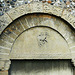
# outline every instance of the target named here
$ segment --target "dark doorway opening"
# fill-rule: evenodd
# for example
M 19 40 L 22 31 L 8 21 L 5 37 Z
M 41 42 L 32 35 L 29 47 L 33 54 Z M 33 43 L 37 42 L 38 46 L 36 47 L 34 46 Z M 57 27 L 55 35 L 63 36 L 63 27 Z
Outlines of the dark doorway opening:
M 11 65 L 9 71 L 9 75 L 73 75 L 73 65 L 71 64 L 71 60 L 11 60 Z

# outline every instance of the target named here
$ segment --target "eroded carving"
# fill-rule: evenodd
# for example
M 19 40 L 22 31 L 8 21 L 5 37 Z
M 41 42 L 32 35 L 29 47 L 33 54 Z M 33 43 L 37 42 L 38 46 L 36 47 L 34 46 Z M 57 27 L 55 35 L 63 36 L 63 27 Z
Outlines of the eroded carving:
M 46 45 L 44 44 L 48 43 L 47 37 L 50 35 L 46 32 L 42 32 L 38 35 L 37 40 L 38 38 L 38 44 L 40 47 Z

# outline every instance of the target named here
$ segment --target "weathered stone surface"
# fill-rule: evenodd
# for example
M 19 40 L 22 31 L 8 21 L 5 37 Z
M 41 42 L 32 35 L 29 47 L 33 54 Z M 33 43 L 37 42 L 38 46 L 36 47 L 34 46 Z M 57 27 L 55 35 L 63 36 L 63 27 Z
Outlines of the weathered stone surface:
M 36 12 L 40 13 L 43 12 L 43 4 L 40 2 L 31 4 L 30 3 L 31 7 L 31 12 L 34 13 L 35 12 L 36 14 Z
M 72 59 L 75 67 L 75 43 L 74 46 L 70 47 Z
M 5 61 L 4 70 L 9 70 L 11 62 L 10 60 L 7 60 Z
M 73 73 L 75 75 L 75 68 L 74 66 Z
M 55 7 L 51 8 L 54 10 L 52 11 L 54 15 L 59 16 L 61 17 L 63 9 L 63 8 L 53 6 Z
M 18 11 L 16 12 L 20 14 L 17 16 L 21 16 L 25 14 L 26 14 L 26 5 L 21 5 L 23 6 L 16 7 L 15 10 Z
M 30 13 L 31 13 L 31 9 L 29 5 L 22 5 L 22 6 L 14 8 L 11 10 L 7 12 L 13 20 L 14 20 L 19 17 L 25 14 Z
M 75 59 L 73 57 L 72 61 L 74 66 L 75 66 Z
M 8 75 L 8 71 L 0 71 L 0 75 Z
M 11 18 L 6 14 L 4 14 L 4 15 L 0 17 L 0 35 L 4 29 L 12 22 Z
M 54 7 L 47 4 L 43 4 L 43 6 L 40 2 L 40 4 L 36 3 L 38 4 L 28 4 L 24 6 L 24 5 L 21 6 L 11 10 L 8 12 L 7 13 L 4 17 L 4 14 L 1 18 L 0 16 L 1 25 L 2 25 L 0 30 L 1 30 L 0 32 L 2 32 L 6 27 L 7 26 L 13 21 L 11 20 L 14 20 L 23 15 L 30 13 L 35 13 L 33 12 L 39 13 L 37 12 L 42 12 L 55 15 L 58 16 L 60 16 L 60 18 L 62 14 L 62 17 L 62 18 L 66 20 L 68 22 L 74 27 L 75 27 L 75 17 L 74 17 L 67 12 L 67 11 L 62 9 L 58 7 Z M 53 20 L 49 19 L 47 21 L 47 18 L 43 20 L 43 18 L 38 18 L 37 16 L 37 23 L 36 20 L 34 20 L 34 22 L 30 24 L 29 21 L 30 23 L 29 19 L 24 20 L 24 22 L 20 23 L 19 20 L 11 25 L 15 24 L 20 31 L 16 36 L 17 31 L 16 33 L 17 30 L 12 32 L 9 32 L 12 34 L 9 34 L 8 30 L 7 32 L 5 33 L 11 37 L 11 38 L 16 39 L 17 36 L 22 32 L 27 29 L 31 27 L 39 26 L 43 25 L 41 26 L 47 26 L 53 28 L 59 32 L 65 39 L 69 44 L 70 42 L 75 40 L 69 38 L 73 35 L 69 35 L 73 33 L 68 33 L 72 31 L 69 31 L 70 28 L 65 26 L 67 25 L 66 24 L 64 25 L 65 24 L 61 22 L 59 26 L 57 22 L 57 25 L 56 22 L 53 22 Z M 32 58 L 36 59 L 35 58 L 37 59 L 41 57 L 41 59 L 48 59 L 52 58 L 53 60 L 53 58 L 58 59 L 64 58 L 65 59 L 69 59 L 73 58 L 74 60 L 75 56 L 75 53 L 71 54 L 73 52 L 74 52 L 75 48 L 71 49 L 68 50 L 72 51 L 71 50 L 73 51 L 71 53 L 66 53 L 65 55 L 64 51 L 62 54 L 60 53 L 55 53 L 47 55 L 39 54 L 41 55 L 37 54 L 36 56 L 34 55 L 30 55 L 30 53 L 27 57 L 27 55 L 19 55 L 18 53 L 17 58 L 16 55 L 17 54 L 12 54 L 14 55 L 12 58 L 12 56 L 9 58 L 10 57 L 3 54 L 2 56 L 2 54 L 0 55 L 1 59 L 1 60 L 5 60 L 3 59 L 7 60 L 11 58 L 11 59 L 16 57 L 16 58 L 21 59 L 21 58 L 25 59 L 27 58 L 28 60 L 28 58 L 32 59 Z M 8 47 L 5 49 L 7 49 L 12 46 L 9 45 L 4 43 L 3 45 L 2 44 L 1 40 L 0 42 L 2 46 L 4 46 Z M 5 69 L 6 71 L 8 67 L 9 69 L 9 65 L 7 65 Z M 23 26 L 20 24 L 24 23 L 24 28 L 23 30 Z M 74 44 L 74 42 L 72 46 L 71 44 L 68 48 L 72 47 Z M 59 19 L 54 19 L 55 21 L 58 20 Z M 11 29 L 7 29 L 9 30 L 13 31 Z M 13 39 L 12 43 L 14 41 Z M 52 25 L 47 25 L 50 24 Z M 41 15 L 40 17 L 42 17 Z M 50 22 L 50 20 L 52 21 Z M 2 47 L 4 48 L 6 47 Z M 31 48 L 30 46 L 29 48 Z M 56 51 L 58 52 L 58 50 Z M 71 56 L 72 54 L 72 58 Z M 26 58 L 24 58 L 25 56 Z M 40 7 L 42 8 L 39 8 Z M 38 25 L 39 24 L 41 25 Z M 74 38 L 74 35 L 73 36 Z M 31 41 L 32 43 L 32 40 Z
M 5 62 L 6 61 L 0 60 L 0 70 L 5 70 L 4 69 L 4 66 Z M 2 71 L 0 71 L 0 72 L 1 72 Z
M 8 14 L 12 19 L 13 20 L 14 20 L 19 17 L 19 14 L 15 9 L 14 7 L 13 9 L 7 12 Z
M 0 70 L 5 70 L 9 70 L 9 69 L 11 62 L 10 60 L 0 60 Z M 0 71 L 0 72 L 1 72 L 2 71 Z
M 11 48 L 11 44 L 7 43 L 4 41 L 0 39 L 0 48 L 1 48 L 5 47 L 3 48 L 10 49 Z
M 12 44 L 14 39 L 12 38 L 7 34 L 5 34 L 5 31 L 1 36 L 0 38 L 5 41 L 9 43 L 10 44 Z
M 1 56 L 0 63 L 0 70 L 7 70 L 9 69 L 10 63 L 7 63 L 9 61 L 10 62 L 9 57 L 6 56 L 6 58 L 3 58 L 1 55 L 0 58 Z M 0 71 L 0 72 L 1 72 L 2 71 Z
M 29 13 L 33 13 L 35 12 L 38 13 L 38 12 L 42 12 L 43 13 L 53 14 L 53 15 L 59 16 L 64 19 L 68 22 L 75 28 L 75 17 L 74 17 L 67 11 L 66 10 L 63 10 L 63 8 L 57 7 L 56 6 L 52 6 L 46 3 L 43 4 L 43 3 L 39 3 L 39 2 L 37 3 L 34 2 L 34 3 L 31 3 L 31 4 L 26 4 L 26 5 L 23 5 L 12 9 L 13 9 L 7 12 L 9 16 L 11 17 L 11 19 L 15 20 L 17 18 L 21 16 Z M 7 18 L 5 18 L 6 20 Z M 11 21 L 9 21 L 11 23 Z M 61 15 L 63 15 L 61 16 Z M 4 15 L 3 16 L 4 16 Z M 4 22 L 4 21 L 3 21 Z M 9 24 L 8 24 L 9 25 Z M 3 28 L 4 29 L 4 28 Z M 2 30 L 2 29 L 1 30 Z M 2 32 L 2 31 L 1 31 Z
M 46 3 L 43 4 L 43 9 L 44 13 L 48 13 L 52 14 L 52 12 L 51 11 L 53 6 L 50 5 Z
M 68 28 L 70 27 L 66 25 L 66 23 L 59 18 L 58 18 L 51 16 L 47 15 L 43 15 L 39 14 L 41 15 L 37 15 L 27 16 L 28 17 L 23 16 L 23 17 L 18 19 L 11 24 L 12 25 L 8 27 L 10 28 L 5 29 L 4 33 L 1 38 L 6 41 L 2 41 L 2 39 L 0 43 L 1 43 L 1 47 L 0 47 L 2 51 L 3 49 L 3 51 L 0 52 L 3 53 L 4 53 L 4 49 L 5 50 L 9 50 L 10 52 L 12 45 L 12 44 L 19 34 L 22 34 L 20 33 L 27 29 L 32 27 L 39 26 L 45 26 L 50 27 L 58 31 L 65 39 L 68 44 L 72 42 L 73 40 L 74 42 L 74 37 L 73 33 L 70 32 L 72 32 L 70 28 Z M 71 59 L 70 53 L 66 53 L 68 54 L 62 54 L 64 55 L 59 54 L 55 54 L 45 55 L 45 57 L 44 58 L 48 56 L 49 58 L 53 58 L 53 57 L 57 59 L 58 57 L 59 59 L 62 58 L 67 59 L 65 58 Z M 36 55 L 39 57 L 36 57 L 36 59 L 40 57 L 41 57 L 42 59 L 43 55 L 38 56 L 40 55 Z M 5 57 L 5 56 L 0 59 L 2 60 L 7 59 Z M 5 51 L 5 53 L 10 53 L 7 51 Z M 69 46 L 70 47 L 72 47 L 71 43 Z M 34 54 L 31 58 L 30 56 L 31 59 L 33 57 L 34 59 Z M 17 55 L 18 58 L 20 55 Z M 25 55 L 22 55 L 23 58 Z M 72 44 L 74 45 L 73 42 Z
M 0 48 L 0 53 L 10 53 L 10 50 L 6 49 Z
M 73 16 L 65 9 L 66 10 L 63 10 L 61 18 L 65 19 L 68 23 L 70 23 L 75 29 L 75 17 Z
M 9 59 L 9 54 L 7 53 L 2 54 L 4 53 L 0 53 L 0 60 L 5 59 Z
M 18 17 L 26 14 L 31 13 L 31 7 L 33 7 L 29 4 L 25 5 L 23 5 L 19 7 L 15 8 L 15 9 L 19 15 Z
M 64 9 L 59 7 L 48 5 L 50 4 L 44 3 L 43 5 L 43 9 L 45 10 L 42 10 L 46 13 L 53 14 L 59 16 L 61 16 L 63 10 Z
M 55 31 L 49 28 L 43 27 L 36 27 L 38 28 L 33 28 L 23 33 L 18 37 L 20 38 L 17 38 L 14 44 L 10 55 L 10 59 L 47 59 L 45 58 L 50 59 L 59 59 L 57 58 L 62 59 L 69 59 L 71 58 L 70 53 L 70 51 L 66 42 L 61 36 L 60 34 L 59 34 Z
M 29 18 L 25 18 L 25 24 L 28 28 L 34 27 L 33 26 L 31 19 L 32 18 L 27 17 Z M 23 27 L 27 28 L 25 26 Z
M 31 13 L 32 13 L 31 9 L 31 5 L 29 4 L 27 5 L 25 5 L 25 10 L 26 14 Z

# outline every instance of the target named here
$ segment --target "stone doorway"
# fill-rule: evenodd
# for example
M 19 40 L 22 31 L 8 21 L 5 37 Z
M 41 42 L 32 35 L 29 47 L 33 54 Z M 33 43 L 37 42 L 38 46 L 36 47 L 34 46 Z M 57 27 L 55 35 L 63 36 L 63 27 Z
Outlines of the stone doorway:
M 9 71 L 9 75 L 73 75 L 73 68 L 70 60 L 12 60 L 11 62 L 11 66 Z
M 8 70 L 10 67 L 11 61 L 9 60 L 21 60 L 28 59 L 26 60 L 31 59 L 31 60 L 34 59 L 40 59 L 38 60 L 45 59 L 67 59 L 71 60 L 71 63 L 72 61 L 74 65 L 75 59 L 74 60 L 75 55 L 75 51 L 74 53 L 75 48 L 74 33 L 74 29 L 70 24 L 66 22 L 62 19 L 53 15 L 41 13 L 35 14 L 35 13 L 33 14 L 28 14 L 18 18 L 17 16 L 16 20 L 12 19 L 14 20 L 9 26 L 7 25 L 8 27 L 2 32 L 2 31 L 4 28 L 1 30 L 2 34 L 1 33 L 0 44 L 0 54 L 1 52 L 0 59 L 0 64 L 1 62 L 0 68 L 1 72 L 0 74 L 3 75 L 8 75 Z M 72 75 L 71 68 L 70 70 L 70 74 Z M 69 75 L 67 71 L 65 70 L 66 71 L 66 75 Z M 6 22 L 5 21 L 3 22 L 2 20 L 2 24 Z M 62 73 L 61 71 L 60 73 Z M 55 65 L 55 62 L 54 63 Z

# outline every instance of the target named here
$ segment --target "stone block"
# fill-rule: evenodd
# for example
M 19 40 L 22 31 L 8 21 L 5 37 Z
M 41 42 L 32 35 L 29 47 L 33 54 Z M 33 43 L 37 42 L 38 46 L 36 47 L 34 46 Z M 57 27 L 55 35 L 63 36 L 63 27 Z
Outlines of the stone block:
M 5 13 L 4 15 L 0 17 L 0 35 L 4 29 L 12 22 L 12 19 Z
M 8 60 L 9 58 L 9 54 L 7 53 L 3 54 L 0 54 L 0 60 L 4 60 L 2 59 Z
M 0 61 L 0 70 L 4 70 L 4 67 L 5 61 L 1 60 Z
M 13 20 L 14 20 L 19 17 L 25 14 L 30 13 L 31 13 L 31 9 L 29 4 L 25 4 L 27 5 L 24 5 L 14 8 L 11 10 L 7 12 Z
M 70 49 L 72 54 L 75 58 L 75 46 L 74 46 Z
M 69 12 L 65 9 L 64 11 L 63 9 L 62 16 L 61 17 L 69 23 L 75 28 L 75 17 L 70 14 L 70 12 Z
M 12 20 L 14 20 L 19 17 L 19 13 L 14 9 L 16 8 L 14 8 L 7 12 L 7 13 L 11 18 Z
M 49 5 L 49 4 L 46 3 L 43 5 L 45 14 L 46 12 L 50 14 L 56 15 L 57 16 L 61 16 L 63 9 L 63 8 L 58 7 Z
M 75 41 L 72 40 L 70 44 L 69 45 L 70 49 L 74 47 L 75 45 Z
M 22 5 L 14 9 L 19 13 L 19 16 L 21 16 L 27 13 L 26 12 L 25 10 L 26 10 L 25 6 L 27 5 Z
M 10 51 L 11 45 L 12 44 L 7 43 L 7 42 L 0 39 L 0 48 L 9 49 Z
M 10 50 L 5 49 L 1 48 L 0 51 L 0 53 L 10 53 Z
M 36 3 L 31 4 L 32 9 L 30 10 L 34 13 L 35 12 L 43 12 L 43 4 L 39 2 L 34 2 Z
M 8 71 L 0 71 L 0 75 L 8 75 Z
M 31 13 L 31 5 L 30 4 L 26 4 L 25 7 L 25 12 L 26 14 Z
M 58 7 L 54 6 L 53 6 L 51 10 L 52 14 L 57 15 L 55 16 L 60 16 L 61 17 L 63 9 L 63 8 Z
M 48 13 L 53 14 L 51 10 L 52 10 L 52 6 L 46 3 L 44 3 L 43 6 L 44 13 Z
M 72 59 L 73 64 L 75 67 L 75 57 L 73 58 Z
M 5 61 L 4 70 L 9 70 L 11 62 L 10 60 L 7 60 Z

